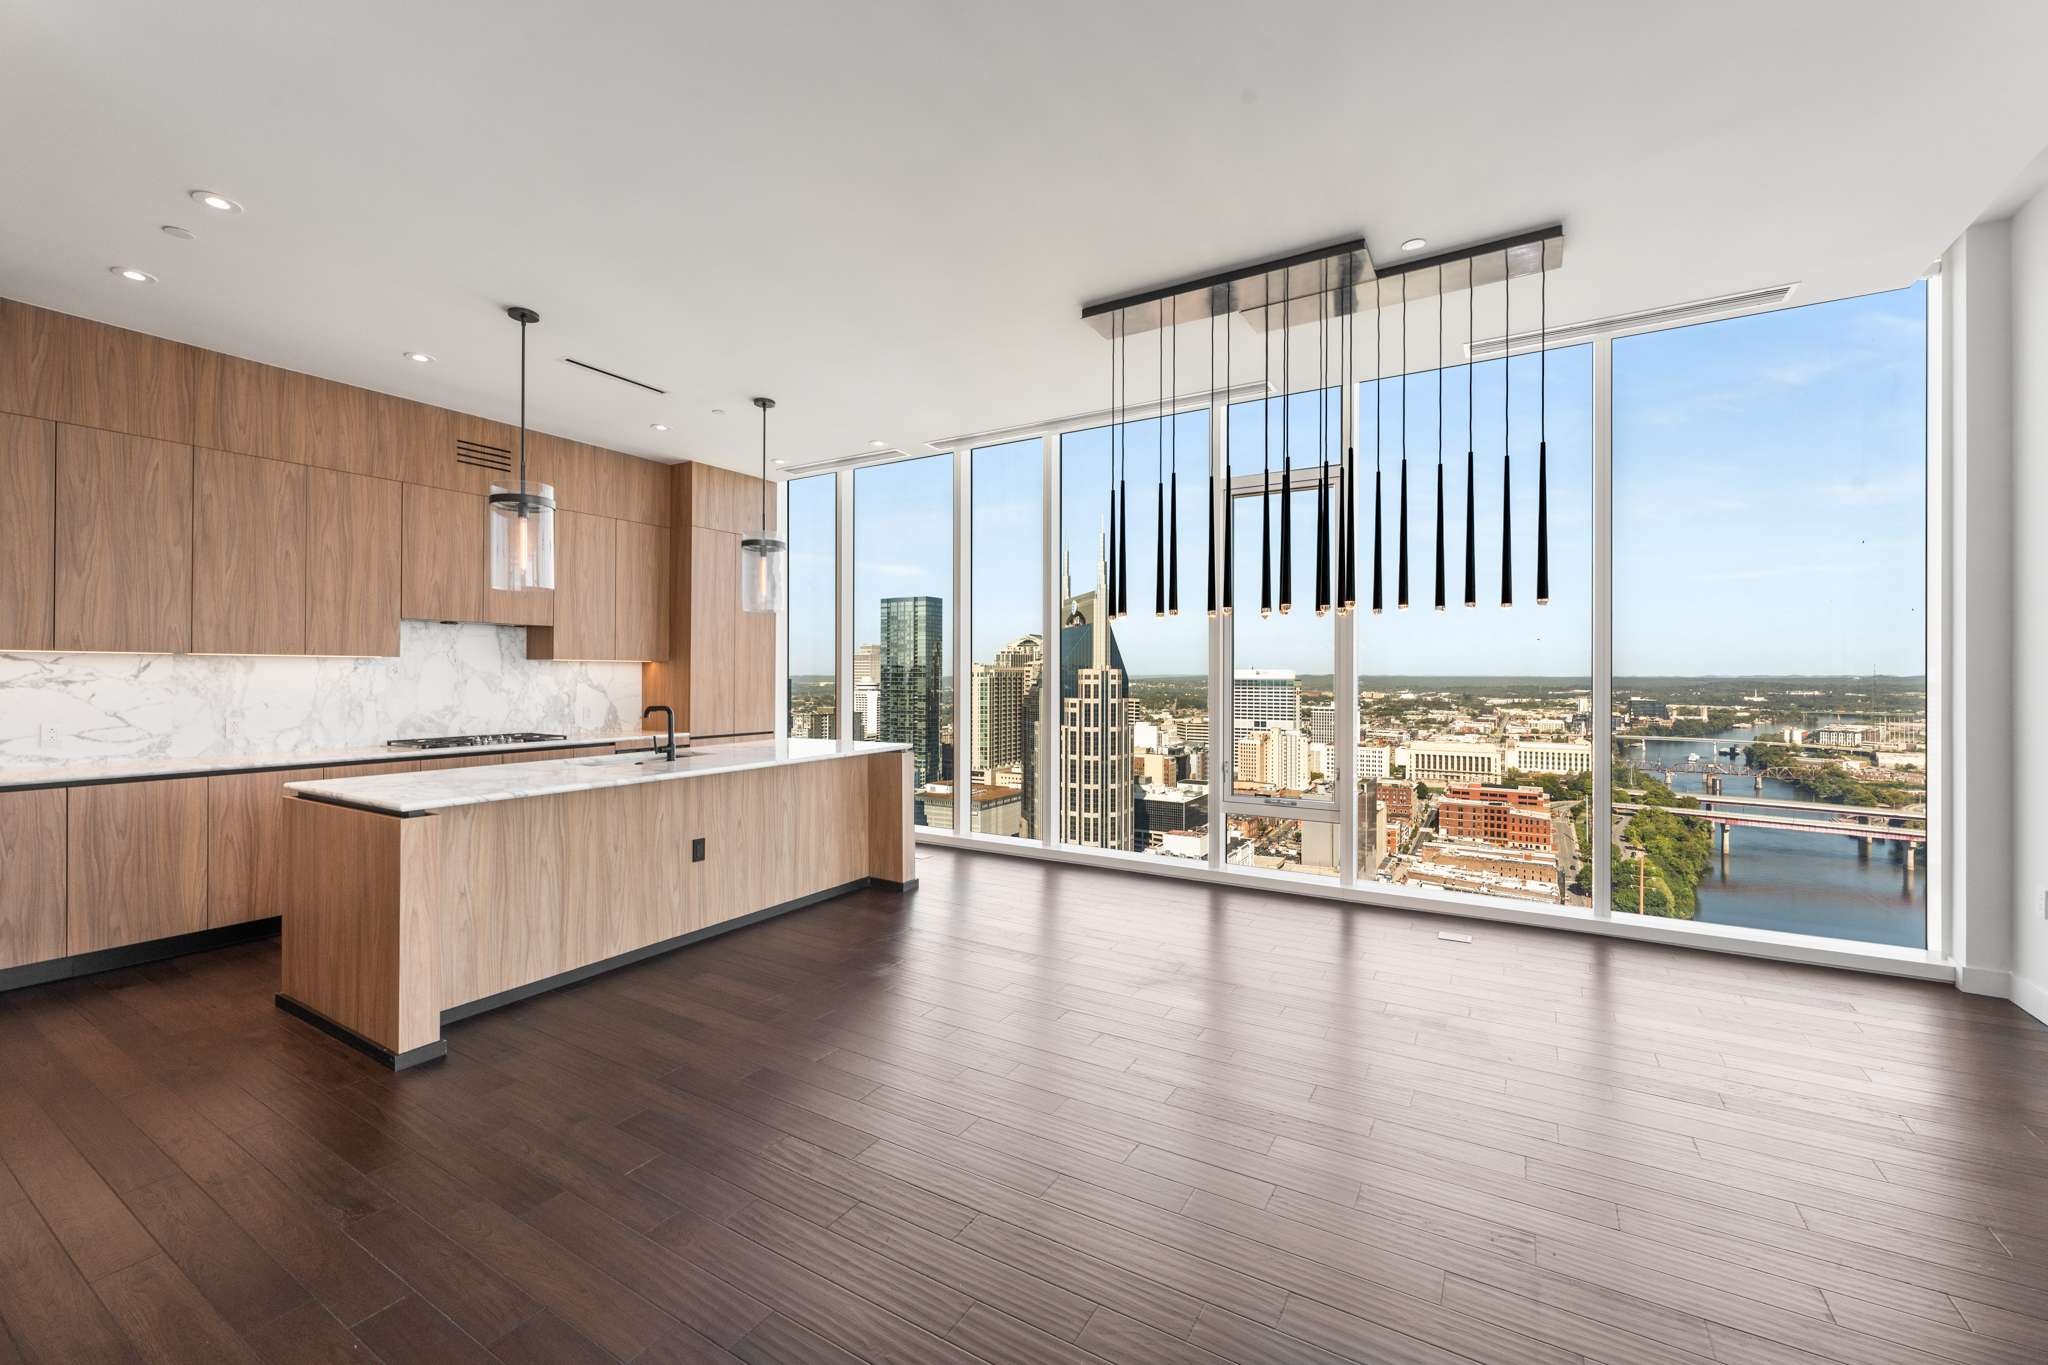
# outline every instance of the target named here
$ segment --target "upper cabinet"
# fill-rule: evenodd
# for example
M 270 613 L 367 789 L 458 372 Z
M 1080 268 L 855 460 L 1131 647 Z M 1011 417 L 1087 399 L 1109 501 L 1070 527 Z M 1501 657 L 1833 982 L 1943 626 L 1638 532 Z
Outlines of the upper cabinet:
M 53 647 L 53 575 L 56 493 L 56 424 L 25 417 L 0 414 L 0 507 L 7 508 L 5 532 L 0 535 L 0 649 L 47 650 Z
M 402 486 L 394 481 L 313 468 L 308 473 L 306 605 L 306 652 L 317 655 L 396 656 L 399 652 L 402 562 L 401 558 Z
M 171 652 L 191 649 L 193 449 L 186 445 L 61 424 L 57 431 L 56 474 L 53 648 L 62 651 Z
M 286 654 L 306 652 L 307 527 L 310 471 L 303 465 L 203 449 L 195 452 L 192 551 L 192 650 L 204 653 Z
M 0 300 L 0 411 L 183 444 L 192 443 L 198 351 L 185 345 L 6 300 Z
M 615 602 L 618 523 L 611 518 L 560 510 L 556 515 L 556 619 L 551 629 L 530 631 L 528 657 L 543 659 L 603 660 L 616 658 Z
M 408 484 L 404 486 L 401 539 L 401 615 L 408 619 L 479 621 L 484 620 L 488 571 L 484 496 L 477 494 Z
M 614 598 L 615 652 L 619 658 L 653 661 L 668 659 L 670 652 L 670 579 L 673 535 L 669 528 L 624 520 L 618 522 Z

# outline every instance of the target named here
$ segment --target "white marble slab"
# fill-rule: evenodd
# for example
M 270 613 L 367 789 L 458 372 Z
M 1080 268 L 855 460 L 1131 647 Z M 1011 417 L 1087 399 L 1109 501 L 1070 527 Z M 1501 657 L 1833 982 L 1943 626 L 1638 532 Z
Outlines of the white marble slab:
M 342 749 L 136 760 L 110 759 L 75 760 L 63 763 L 0 766 L 0 790 L 151 778 L 171 778 L 268 769 L 337 766 L 360 762 L 387 762 L 456 757 L 472 754 L 556 748 L 664 739 L 638 730 L 620 730 L 529 743 L 465 746 L 427 750 L 394 748 L 381 744 Z M 687 740 L 687 735 L 678 735 L 679 744 Z
M 641 664 L 528 660 L 523 627 L 402 621 L 396 658 L 0 653 L 0 770 L 43 769 L 83 762 L 144 764 L 164 760 L 235 759 L 246 767 L 258 756 L 317 763 L 404 736 L 534 731 L 584 737 L 636 731 L 641 703 Z
M 392 815 L 417 815 L 448 808 L 692 778 L 775 766 L 832 760 L 846 756 L 833 740 L 796 740 L 727 744 L 682 751 L 673 763 L 641 755 L 605 756 L 286 784 L 288 790 L 310 797 Z M 906 745 L 865 742 L 854 745 L 853 755 L 906 750 Z

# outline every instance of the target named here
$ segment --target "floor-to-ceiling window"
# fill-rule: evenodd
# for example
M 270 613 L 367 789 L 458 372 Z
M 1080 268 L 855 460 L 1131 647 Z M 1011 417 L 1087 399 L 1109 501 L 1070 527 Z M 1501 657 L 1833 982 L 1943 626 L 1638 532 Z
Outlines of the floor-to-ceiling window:
M 1213 752 L 1208 704 L 1207 529 L 1210 448 L 1208 414 L 1206 408 L 1158 419 L 1066 432 L 1061 438 L 1061 574 L 1055 757 L 1058 784 L 1047 791 L 1059 808 L 1047 816 L 1048 833 L 1062 843 L 1200 861 L 1208 856 Z M 1110 521 L 1111 452 L 1116 442 L 1129 498 L 1117 530 L 1116 560 L 1129 574 L 1121 589 L 1125 614 L 1117 617 L 1103 602 L 1113 545 Z M 1172 610 L 1177 571 L 1178 607 Z
M 1614 750 L 1613 909 L 1918 948 L 1927 940 L 1926 451 L 1927 289 L 1920 284 L 1898 291 L 1622 338 L 1613 342 Z
M 948 454 L 863 467 L 854 475 L 854 681 L 855 737 L 908 744 L 912 759 L 917 823 L 931 825 L 925 797 L 944 786 L 948 814 L 955 763 L 950 608 L 953 581 L 954 457 Z
M 968 832 L 1033 839 L 1042 837 L 1045 796 L 1039 757 L 1041 694 L 1046 672 L 1043 565 L 1044 441 L 1035 437 L 971 450 L 972 644 L 968 722 L 971 750 L 954 782 L 957 801 L 963 793 L 970 802 Z
M 1358 874 L 1362 882 L 1540 904 L 1591 904 L 1594 883 L 1586 831 L 1593 802 L 1592 685 L 1592 347 L 1497 355 L 1507 302 L 1498 281 L 1475 292 L 1424 293 L 1408 306 L 1383 309 L 1377 346 L 1361 319 L 1363 365 L 1381 369 L 1358 389 L 1360 611 L 1356 619 L 1359 725 L 1356 755 Z M 1538 502 L 1548 519 L 1548 601 L 1538 602 Z M 1375 516 L 1381 529 L 1382 611 L 1370 610 Z M 1537 281 L 1515 279 L 1517 320 L 1535 313 Z M 1402 497 L 1405 469 L 1407 606 L 1401 604 Z M 1495 343 L 1494 359 L 1466 360 L 1472 334 Z
M 790 481 L 786 486 L 786 520 L 788 547 L 786 646 L 788 682 L 788 734 L 795 738 L 837 738 L 840 732 L 837 711 L 836 631 L 837 593 L 836 475 L 825 474 Z

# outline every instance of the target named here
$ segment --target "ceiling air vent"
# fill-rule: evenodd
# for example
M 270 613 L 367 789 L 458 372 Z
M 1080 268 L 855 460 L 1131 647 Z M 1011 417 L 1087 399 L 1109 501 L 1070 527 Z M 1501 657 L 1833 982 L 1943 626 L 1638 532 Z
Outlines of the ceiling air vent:
M 500 473 L 510 473 L 513 463 L 512 452 L 508 449 L 459 438 L 455 443 L 455 459 L 458 464 Z
M 564 362 L 588 372 L 604 376 L 657 395 L 666 395 L 667 391 L 655 385 L 625 376 L 604 368 L 573 357 L 564 357 Z
M 1467 358 L 1484 359 L 1499 356 L 1506 348 L 1520 353 L 1534 348 L 1543 335 L 1553 347 L 1589 339 L 1596 336 L 1650 330 L 1682 323 L 1776 307 L 1785 303 L 1796 289 L 1796 284 L 1787 284 L 1551 327 L 1544 334 L 1534 329 L 1516 333 L 1505 339 L 1498 337 L 1478 340 L 1465 346 Z

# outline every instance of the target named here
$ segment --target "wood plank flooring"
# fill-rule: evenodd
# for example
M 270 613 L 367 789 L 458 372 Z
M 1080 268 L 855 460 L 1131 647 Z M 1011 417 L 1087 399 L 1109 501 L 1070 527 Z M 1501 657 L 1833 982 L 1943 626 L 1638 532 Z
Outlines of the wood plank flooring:
M 0 998 L 0 1361 L 960 1362 L 1343 1365 L 1536 1362 L 1540 1365 L 2025 1365 L 2048 1360 L 2048 1032 L 2013 1007 L 1938 986 L 952 852 L 924 852 L 914 894 L 859 893 L 453 1027 L 448 1061 L 396 1077 L 273 1008 L 277 946 L 265 942 Z

